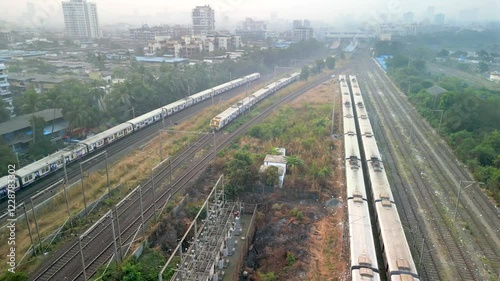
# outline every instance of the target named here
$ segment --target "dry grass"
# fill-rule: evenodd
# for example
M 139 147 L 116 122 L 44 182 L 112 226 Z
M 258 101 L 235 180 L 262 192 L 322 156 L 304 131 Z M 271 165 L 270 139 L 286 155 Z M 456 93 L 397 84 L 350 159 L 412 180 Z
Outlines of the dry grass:
M 118 194 L 113 198 L 122 198 L 135 187 L 149 177 L 151 169 L 159 163 L 160 140 L 156 136 L 152 142 L 143 149 L 135 151 L 109 166 L 110 187 L 119 186 Z M 216 97 L 213 104 L 195 116 L 180 123 L 172 128 L 173 130 L 186 131 L 208 131 L 210 119 L 232 104 L 246 96 L 263 87 L 264 83 L 254 83 L 253 86 L 233 98 L 219 102 Z M 64 194 L 61 193 L 50 201 L 45 207 L 38 209 L 36 213 L 41 239 L 49 235 L 59 228 L 68 218 Z M 87 204 L 96 200 L 107 192 L 107 183 L 105 171 L 101 170 L 94 173 L 84 173 L 84 182 L 85 196 Z M 186 145 L 199 137 L 199 135 L 191 134 L 161 132 L 160 136 L 162 140 L 162 154 L 164 159 L 168 155 L 174 155 Z M 16 223 L 16 253 L 18 262 L 30 247 L 31 243 L 26 221 L 22 219 Z M 68 191 L 68 196 L 70 210 L 72 217 L 84 208 L 84 202 L 81 187 L 77 186 Z M 0 246 L 0 268 L 3 272 L 8 267 L 6 257 L 10 246 L 3 242 Z M 29 212 L 30 229 L 33 234 L 34 243 L 38 243 L 33 215 Z M 26 265 L 21 267 L 21 270 L 30 272 L 39 261 L 31 261 Z M 10 232 L 5 228 L 0 231 L 0 241 L 6 241 Z M 88 227 L 90 224 L 80 226 L 81 229 Z M 85 224 L 81 220 L 79 224 Z M 175 178 L 175 172 L 172 177 Z
M 346 280 L 348 273 L 347 266 L 349 250 L 342 238 L 343 229 L 342 225 L 345 211 L 342 207 L 329 211 L 325 211 L 323 203 L 334 196 L 345 201 L 344 169 L 342 139 L 332 140 L 329 135 L 330 128 L 332 104 L 335 98 L 336 109 L 335 128 L 341 128 L 342 115 L 339 111 L 341 106 L 341 99 L 334 81 L 330 80 L 309 91 L 272 115 L 263 122 L 262 126 L 274 126 L 280 123 L 284 123 L 285 131 L 278 136 L 265 141 L 248 135 L 241 137 L 237 146 L 247 148 L 249 152 L 255 155 L 264 155 L 271 149 L 275 147 L 283 147 L 287 149 L 287 154 L 296 156 L 305 162 L 305 166 L 292 170 L 292 174 L 286 174 L 283 190 L 315 191 L 319 193 L 319 203 L 313 204 L 301 203 L 297 208 L 305 214 L 305 220 L 300 222 L 292 218 L 281 231 L 266 234 L 267 244 L 263 250 L 265 258 L 259 261 L 260 267 L 258 272 L 275 272 L 280 280 Z M 274 225 L 283 218 L 288 218 L 289 212 L 280 204 L 275 204 L 272 208 L 273 217 L 267 225 Z M 309 225 L 311 230 L 307 234 L 307 238 L 297 237 L 288 231 L 291 225 L 298 227 L 303 224 Z M 307 252 L 306 258 L 302 255 L 298 257 L 296 264 L 291 267 L 286 265 L 285 257 L 285 250 L 297 253 Z M 312 175 L 310 167 L 314 165 L 320 169 L 326 167 L 332 172 L 320 181 Z M 306 83 L 301 81 L 277 94 L 283 96 Z M 317 120 L 324 120 L 324 127 L 317 125 L 318 133 L 311 133 Z M 274 96 L 262 102 L 259 106 L 264 107 L 273 103 Z M 309 220 L 307 215 L 313 213 L 318 216 L 318 220 Z M 256 165 L 260 165 L 261 161 L 260 156 L 255 159 Z M 227 152 L 225 157 L 230 157 L 231 152 Z M 225 159 L 219 158 L 219 162 L 223 163 Z M 273 198 L 280 195 L 272 194 Z

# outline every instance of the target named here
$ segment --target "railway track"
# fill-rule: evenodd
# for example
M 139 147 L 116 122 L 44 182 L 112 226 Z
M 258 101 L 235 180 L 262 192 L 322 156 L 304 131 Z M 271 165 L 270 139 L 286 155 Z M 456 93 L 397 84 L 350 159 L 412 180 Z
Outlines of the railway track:
M 421 171 L 417 169 L 418 165 L 412 157 L 408 157 L 410 174 L 405 174 L 409 181 L 415 184 L 413 189 L 416 193 L 423 210 L 427 210 L 429 214 L 434 216 L 432 219 L 427 221 L 431 228 L 437 231 L 437 238 L 438 242 L 442 243 L 454 264 L 458 275 L 451 278 L 455 280 L 481 280 L 475 274 L 474 268 L 472 262 L 467 256 L 465 252 L 453 238 L 453 234 L 447 225 L 447 218 L 442 209 L 441 205 L 436 202 L 434 193 L 431 185 L 423 179 Z M 376 83 L 380 81 L 369 74 L 366 81 L 372 80 L 369 86 L 370 92 L 370 98 L 373 105 L 394 139 L 396 140 L 397 145 L 393 144 L 392 149 L 400 155 L 413 155 L 414 152 L 403 137 L 400 130 L 391 124 L 395 123 L 396 115 L 403 114 L 391 103 L 381 97 L 381 87 Z M 411 200 L 403 201 L 402 207 L 409 210 L 404 213 L 412 212 L 416 212 Z M 402 197 L 398 189 L 397 192 L 400 199 L 412 197 L 408 189 L 413 187 L 409 185 L 404 188 L 406 195 Z M 429 280 L 433 280 L 434 276 L 426 272 L 429 276 Z M 415 223 L 414 218 L 408 223 Z M 450 278 L 450 275 L 445 277 L 439 276 L 442 278 Z M 430 248 L 429 243 L 426 248 Z M 436 255 L 435 259 L 439 259 Z M 421 232 L 424 229 L 420 228 Z M 436 272 L 436 270 L 431 271 Z
M 142 219 L 140 215 L 140 200 L 142 196 L 143 206 L 147 206 L 144 210 L 144 224 L 148 223 L 154 215 L 156 206 L 163 206 L 170 197 L 181 191 L 186 185 L 204 170 L 207 165 L 215 156 L 215 152 L 230 145 L 234 140 L 251 126 L 259 122 L 268 116 L 279 106 L 293 99 L 327 80 L 330 75 L 326 75 L 314 83 L 310 84 L 278 100 L 273 107 L 262 110 L 258 115 L 226 136 L 223 131 L 216 133 L 214 137 L 219 137 L 216 147 L 197 160 L 194 156 L 196 150 L 210 146 L 212 142 L 212 135 L 208 134 L 203 135 L 191 146 L 185 149 L 171 162 L 172 167 L 166 166 L 159 171 L 154 186 L 155 193 L 159 191 L 154 201 L 150 178 L 143 184 L 144 190 L 136 188 L 122 202 L 116 209 L 119 224 L 122 228 L 118 231 L 123 244 L 119 246 L 119 250 L 123 250 L 123 246 L 131 244 L 142 223 Z M 113 256 L 115 243 L 119 243 L 119 239 L 113 239 L 110 226 L 112 222 L 109 211 L 85 233 L 84 237 L 89 237 L 88 241 L 83 241 L 82 245 L 85 268 L 84 272 L 79 249 L 79 239 L 74 239 L 69 245 L 54 255 L 56 259 L 41 266 L 39 271 L 34 274 L 30 280 L 83 280 L 94 275 L 100 266 L 108 261 Z M 182 168 L 188 158 L 196 160 L 186 169 L 173 181 L 171 187 L 165 187 L 169 184 L 156 185 L 171 172 L 170 167 L 174 171 Z
M 155 137 L 159 129 L 163 128 L 163 124 L 160 120 L 132 134 L 126 136 L 107 146 L 102 149 L 108 151 L 108 160 L 112 161 L 139 147 L 140 144 L 143 144 Z M 165 118 L 165 124 L 168 125 L 178 123 L 193 116 L 211 104 L 216 103 L 220 99 L 229 99 L 247 90 L 249 86 L 243 85 L 243 86 L 232 89 L 217 96 L 213 99 L 208 99 Z M 56 183 L 62 178 L 64 178 L 64 172 L 62 169 L 45 177 L 39 181 L 31 185 L 16 192 L 16 198 L 18 202 L 26 201 L 37 192 Z M 76 162 L 74 162 L 67 166 L 67 170 L 68 178 L 70 183 L 77 181 L 80 177 L 80 170 L 79 163 L 88 159 L 100 152 L 100 149 L 94 153 L 85 156 Z M 91 170 L 102 169 L 105 165 L 103 157 L 100 162 L 87 163 L 83 165 L 83 169 L 84 173 Z M 281 75 L 286 71 L 277 71 L 275 75 L 267 75 L 263 76 L 258 80 L 251 83 L 253 85 L 265 83 Z M 5 199 L 0 202 L 0 209 L 4 210 L 2 213 L 6 211 L 7 203 Z M 38 199 L 42 201 L 57 191 L 54 188 L 51 192 Z
M 428 237 L 424 225 L 424 219 L 418 214 L 417 210 L 421 208 L 415 200 L 411 200 L 412 197 L 408 194 L 408 190 L 412 188 L 410 182 L 411 177 L 396 164 L 401 160 L 396 153 L 390 143 L 389 139 L 393 138 L 393 132 L 382 132 L 380 126 L 388 127 L 386 119 L 381 119 L 379 124 L 372 119 L 375 134 L 384 157 L 384 163 L 387 163 L 386 167 L 391 172 L 387 173 L 396 202 L 401 207 L 397 210 L 401 210 L 400 214 L 403 215 L 402 222 L 405 227 L 406 237 L 411 237 L 412 243 L 408 243 L 411 245 L 412 255 L 420 259 L 421 250 L 419 242 L 424 237 Z M 419 265 L 420 260 L 414 261 L 419 267 L 419 273 L 423 280 L 443 280 L 437 262 L 437 258 L 431 254 L 423 255 L 422 264 Z M 374 117 L 374 113 L 380 110 L 373 102 L 371 95 L 373 93 L 373 89 L 371 85 L 362 82 L 362 88 L 366 88 L 362 92 L 369 93 L 364 100 L 368 110 L 375 108 L 370 112 L 370 116 Z M 433 253 L 432 241 L 427 239 L 423 243 L 427 253 Z
M 431 128 L 426 122 L 422 121 L 418 114 L 409 104 L 405 104 L 398 100 L 395 95 L 385 95 L 389 98 L 387 100 L 392 106 L 392 108 L 404 113 L 406 122 L 405 129 L 414 126 L 418 129 L 414 135 L 419 154 L 425 155 L 426 164 L 430 164 L 430 170 L 433 176 L 438 179 L 439 187 L 435 186 L 438 191 L 440 186 L 443 193 L 441 200 L 446 201 L 450 208 L 445 209 L 450 217 L 453 213 L 456 202 L 457 193 L 460 182 L 456 180 L 457 177 L 466 180 L 473 180 L 467 171 L 465 171 L 446 145 L 433 134 L 429 136 L 437 145 L 437 149 L 432 149 L 426 138 L 425 132 L 432 132 Z M 476 244 L 475 248 L 471 243 L 464 243 L 463 245 L 469 253 L 469 256 L 479 251 L 479 255 L 483 255 L 488 261 L 488 263 L 483 263 L 487 271 L 492 271 L 499 275 L 500 273 L 500 253 L 496 250 L 500 248 L 499 230 L 500 222 L 499 216 L 494 213 L 494 206 L 490 203 L 485 201 L 485 196 L 479 189 L 475 188 L 472 192 L 472 199 L 468 200 L 464 190 L 462 190 L 463 199 L 459 201 L 468 204 L 457 214 L 465 222 L 465 226 L 458 221 L 453 222 L 457 227 L 460 239 L 464 239 L 467 235 L 466 231 L 460 231 L 461 228 L 469 230 L 469 233 Z M 377 81 L 383 81 L 384 77 L 377 70 L 374 74 Z M 398 92 L 393 83 L 389 83 L 393 94 Z M 474 263 L 481 264 L 481 260 L 475 260 Z M 454 238 L 459 238 L 457 234 Z M 430 186 L 432 182 L 427 183 Z

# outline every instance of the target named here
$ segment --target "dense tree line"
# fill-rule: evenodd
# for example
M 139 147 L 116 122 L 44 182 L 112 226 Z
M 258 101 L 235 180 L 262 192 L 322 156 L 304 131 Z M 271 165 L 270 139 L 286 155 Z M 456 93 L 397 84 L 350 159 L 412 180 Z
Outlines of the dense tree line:
M 426 70 L 425 60 L 417 58 L 410 61 L 408 56 L 404 55 L 406 50 L 402 46 L 392 49 L 397 53 L 387 61 L 388 73 L 404 92 L 408 95 L 409 99 L 423 116 L 434 126 L 438 129 L 441 117 L 440 110 L 443 111 L 440 132 L 446 139 L 457 155 L 471 170 L 476 180 L 486 183 L 486 187 L 494 196 L 496 200 L 500 203 L 500 122 L 500 110 L 500 91 L 497 91 L 471 85 L 466 81 L 455 77 L 443 77 L 432 74 Z M 425 90 L 434 85 L 438 85 L 448 91 L 439 95 L 430 94 Z M 387 52 L 390 46 L 386 43 L 381 43 L 378 52 Z M 439 56 L 447 55 L 446 51 L 441 50 L 434 55 Z M 392 47 L 399 46 L 396 42 Z

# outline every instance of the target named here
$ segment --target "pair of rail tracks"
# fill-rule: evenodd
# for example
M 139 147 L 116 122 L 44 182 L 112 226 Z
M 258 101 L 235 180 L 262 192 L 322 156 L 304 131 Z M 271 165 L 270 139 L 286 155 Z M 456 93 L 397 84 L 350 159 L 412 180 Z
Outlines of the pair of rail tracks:
M 152 219 L 155 213 L 156 206 L 163 206 L 174 195 L 180 192 L 185 186 L 202 172 L 220 149 L 227 147 L 250 127 L 260 122 L 282 105 L 297 97 L 327 80 L 330 76 L 326 75 L 314 82 L 284 97 L 279 98 L 274 105 L 260 111 L 258 115 L 248 122 L 240 126 L 227 135 L 222 131 L 214 134 L 204 134 L 193 144 L 186 148 L 167 166 L 162 167 L 154 179 L 154 193 L 151 187 L 151 178 L 142 184 L 142 188 L 136 188 L 118 205 L 114 211 L 109 211 L 82 236 L 89 237 L 80 243 L 79 238 L 74 240 L 67 246 L 55 254 L 56 259 L 42 267 L 30 280 L 83 280 L 94 276 L 100 266 L 108 262 L 115 252 L 121 253 L 123 249 L 132 243 L 141 230 L 142 220 L 146 224 Z M 171 185 L 162 182 L 170 173 L 175 173 L 184 166 L 188 159 L 190 160 L 187 168 L 180 172 L 179 176 L 172 181 Z M 194 154 L 200 150 L 211 146 L 213 149 L 208 149 L 204 156 L 195 159 Z M 212 137 L 218 137 L 216 147 L 213 146 Z M 141 215 L 140 204 L 142 199 L 142 206 L 146 206 Z M 118 235 L 113 235 L 112 231 L 116 231 Z M 83 267 L 85 263 L 85 274 Z M 84 262 L 82 264 L 82 254 Z
M 398 144 L 389 144 L 390 137 L 380 132 L 379 138 L 390 153 L 387 155 L 389 166 L 393 173 L 389 175 L 392 182 L 394 192 L 403 207 L 402 213 L 406 216 L 408 224 L 412 229 L 412 233 L 409 237 L 416 237 L 415 233 L 421 233 L 419 238 L 428 237 L 425 220 L 418 209 L 427 211 L 429 215 L 436 216 L 427 221 L 427 225 L 437 231 L 438 243 L 443 242 L 455 267 L 452 269 L 458 272 L 458 278 L 465 280 L 481 280 L 473 263 L 470 259 L 470 254 L 466 252 L 462 245 L 456 242 L 452 232 L 449 228 L 449 219 L 444 212 L 441 202 L 435 197 L 435 191 L 427 179 L 422 177 L 421 171 L 417 169 L 418 165 L 412 156 L 408 157 L 410 174 L 396 164 L 394 158 L 398 158 L 397 154 L 405 156 L 415 154 L 413 147 L 407 144 L 401 130 L 394 127 L 392 119 L 398 118 L 394 115 L 403 116 L 397 120 L 406 128 L 410 128 L 414 124 L 419 131 L 427 129 L 420 124 L 418 115 L 410 109 L 404 108 L 395 96 L 396 88 L 384 88 L 383 99 L 380 94 L 383 87 L 374 84 L 381 81 L 389 82 L 374 70 L 374 76 L 366 77 L 366 81 L 372 80 L 366 85 L 368 89 L 369 104 L 373 104 L 386 130 Z M 429 280 L 436 280 L 449 278 L 449 276 L 443 276 L 436 263 L 439 258 L 438 254 L 431 241 L 426 238 L 423 260 L 423 277 Z M 417 132 L 414 143 L 425 156 L 432 170 L 439 174 L 439 182 L 447 180 L 445 175 L 434 158 L 424 145 L 426 141 Z M 412 190 L 416 195 L 411 196 Z M 411 186 L 408 182 L 412 182 Z

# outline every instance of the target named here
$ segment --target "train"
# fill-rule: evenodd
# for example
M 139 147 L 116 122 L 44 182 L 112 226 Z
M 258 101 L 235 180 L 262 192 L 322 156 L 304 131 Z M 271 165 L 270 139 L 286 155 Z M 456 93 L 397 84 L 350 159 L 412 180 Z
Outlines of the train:
M 374 135 L 356 76 L 350 74 L 349 79 L 352 88 L 353 105 L 360 136 L 361 148 L 364 154 L 364 166 L 368 171 L 368 185 L 371 189 L 373 209 L 373 213 L 377 230 L 377 237 L 380 242 L 384 269 L 387 276 L 387 280 L 396 281 L 415 281 L 420 280 L 404 231 L 397 208 L 384 167 L 383 160 L 376 141 Z
M 343 120 L 345 170 L 347 197 L 349 240 L 350 238 L 350 272 L 353 281 L 368 280 L 379 281 L 380 278 L 370 216 L 370 212 L 368 204 L 367 190 L 364 181 L 361 155 L 357 136 L 355 120 L 351 98 L 351 93 L 348 86 L 345 75 L 339 75 L 338 81 L 342 98 Z
M 300 74 L 299 72 L 295 72 L 286 77 L 285 77 L 274 82 L 255 92 L 251 95 L 241 100 L 210 120 L 210 130 L 218 131 L 227 125 L 238 116 L 250 108 L 255 104 L 269 95 L 291 83 L 299 79 Z
M 61 169 L 66 165 L 76 161 L 82 157 L 92 153 L 122 138 L 154 123 L 162 119 L 197 103 L 232 89 L 251 82 L 260 78 L 260 73 L 253 73 L 192 95 L 156 109 L 111 128 L 56 152 L 48 156 L 15 171 L 15 191 L 30 185 L 44 177 Z M 8 192 L 9 176 L 5 176 L 0 179 L 0 199 L 5 198 Z

